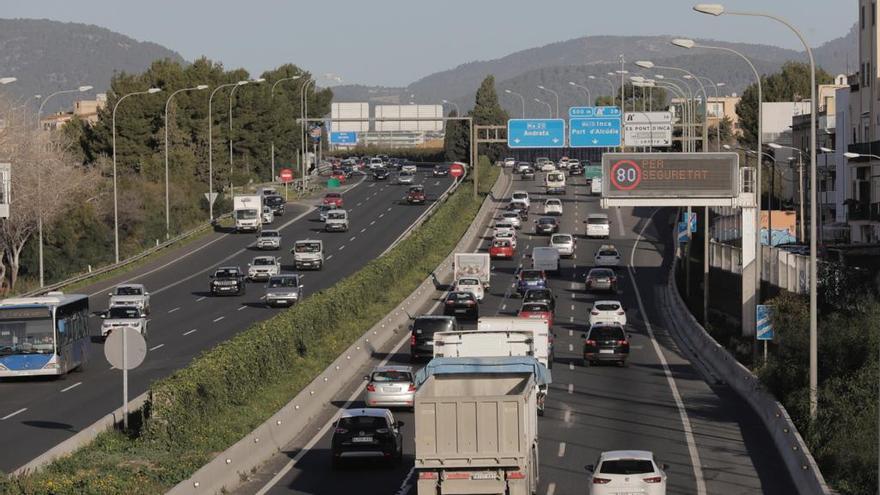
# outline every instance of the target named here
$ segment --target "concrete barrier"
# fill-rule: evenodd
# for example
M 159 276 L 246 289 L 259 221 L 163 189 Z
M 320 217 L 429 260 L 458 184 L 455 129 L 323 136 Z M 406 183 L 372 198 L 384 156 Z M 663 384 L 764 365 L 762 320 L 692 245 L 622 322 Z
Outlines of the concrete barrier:
M 670 272 L 666 290 L 667 310 L 674 321 L 679 322 L 672 330 L 677 335 L 698 365 L 708 370 L 717 380 L 730 386 L 752 409 L 759 416 L 785 465 L 790 476 L 800 495 L 819 495 L 832 494 L 806 445 L 783 405 L 778 402 L 773 395 L 767 392 L 756 376 L 725 349 L 704 329 L 690 312 L 680 294 L 674 278 L 678 261 L 677 257 Z
M 265 422 L 188 478 L 171 489 L 169 495 L 211 494 L 232 491 L 255 470 L 297 437 L 324 408 L 331 403 L 340 389 L 360 376 L 362 367 L 368 364 L 376 352 L 395 338 L 401 338 L 409 329 L 409 314 L 418 314 L 430 302 L 443 297 L 445 292 L 438 289 L 435 280 L 452 278 L 453 252 L 474 251 L 496 209 L 501 204 L 512 181 L 509 174 L 502 173 L 471 224 L 453 251 L 417 289 L 379 322 L 367 331 L 294 398 Z

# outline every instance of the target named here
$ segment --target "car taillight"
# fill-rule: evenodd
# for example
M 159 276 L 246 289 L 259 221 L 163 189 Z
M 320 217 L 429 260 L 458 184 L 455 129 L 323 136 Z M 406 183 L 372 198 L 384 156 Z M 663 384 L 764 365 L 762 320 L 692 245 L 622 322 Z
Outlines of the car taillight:
M 615 276 L 613 278 L 612 276 L 610 280 L 612 283 L 616 283 L 617 279 L 617 277 Z
M 410 383 L 408 390 L 408 392 L 415 392 L 416 390 L 415 384 L 414 383 Z
M 611 482 L 611 479 L 593 477 L 592 480 L 593 484 L 606 484 Z
M 376 390 L 374 384 L 370 383 L 371 384 L 367 384 L 366 389 L 369 392 L 375 392 Z
M 619 310 L 616 314 L 620 316 L 621 316 L 625 315 L 625 311 L 623 310 Z
M 435 480 L 439 478 L 438 473 L 433 471 L 420 471 L 418 477 L 420 479 L 431 479 Z
M 474 305 L 476 303 L 473 301 L 469 300 L 464 302 L 465 305 L 470 306 Z
M 411 334 L 410 344 L 411 346 L 415 346 L 417 342 L 416 337 L 414 334 L 412 336 Z
M 505 474 L 507 475 L 507 479 L 525 479 L 525 475 L 526 474 L 521 471 L 509 471 Z
M 628 341 L 624 340 L 619 340 L 615 342 L 617 343 L 616 344 L 620 346 L 624 346 L 624 347 L 629 345 Z
M 447 300 L 446 303 L 448 305 L 454 305 L 455 303 L 455 301 L 450 299 L 451 300 Z
M 594 309 L 594 310 L 591 311 L 591 315 L 598 315 L 600 314 L 599 311 Z
M 662 482 L 662 477 L 660 476 L 652 476 L 654 477 L 643 478 L 644 483 L 658 483 Z
M 335 434 L 345 434 L 349 431 L 347 429 L 341 428 L 336 428 L 334 431 Z
M 589 339 L 585 341 L 585 344 L 589 346 L 594 346 L 596 345 L 596 341 L 591 339 Z

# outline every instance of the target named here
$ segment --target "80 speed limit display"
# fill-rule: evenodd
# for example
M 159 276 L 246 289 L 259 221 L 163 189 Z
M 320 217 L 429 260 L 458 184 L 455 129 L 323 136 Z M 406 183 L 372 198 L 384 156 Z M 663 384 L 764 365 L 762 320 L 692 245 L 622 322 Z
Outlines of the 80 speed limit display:
M 732 198 L 738 194 L 738 156 L 734 153 L 605 153 L 603 157 L 603 196 L 610 197 L 637 198 L 642 197 L 666 197 L 670 198 L 697 197 Z

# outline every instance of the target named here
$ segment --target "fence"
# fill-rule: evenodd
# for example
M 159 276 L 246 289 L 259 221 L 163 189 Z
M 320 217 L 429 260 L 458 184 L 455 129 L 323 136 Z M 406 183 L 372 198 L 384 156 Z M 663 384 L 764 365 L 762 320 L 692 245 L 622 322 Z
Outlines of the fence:
M 762 246 L 761 267 L 760 265 L 761 280 L 765 283 L 796 294 L 808 294 L 809 278 L 809 257 L 792 253 L 783 249 L 767 246 Z M 741 247 L 710 241 L 709 258 L 710 267 L 716 268 L 732 273 L 741 274 Z

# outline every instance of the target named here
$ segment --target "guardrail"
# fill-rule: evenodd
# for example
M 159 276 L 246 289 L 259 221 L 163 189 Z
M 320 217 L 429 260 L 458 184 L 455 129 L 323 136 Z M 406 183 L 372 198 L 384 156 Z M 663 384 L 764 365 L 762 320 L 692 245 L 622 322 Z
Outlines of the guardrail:
M 695 359 L 715 376 L 728 385 L 745 401 L 760 418 L 785 465 L 789 475 L 801 495 L 828 495 L 832 494 L 808 448 L 783 405 L 763 387 L 758 377 L 740 363 L 704 329 L 690 312 L 680 294 L 675 279 L 678 262 L 676 258 L 670 271 L 666 292 L 667 303 L 666 308 L 672 318 L 680 324 L 671 326 Z

